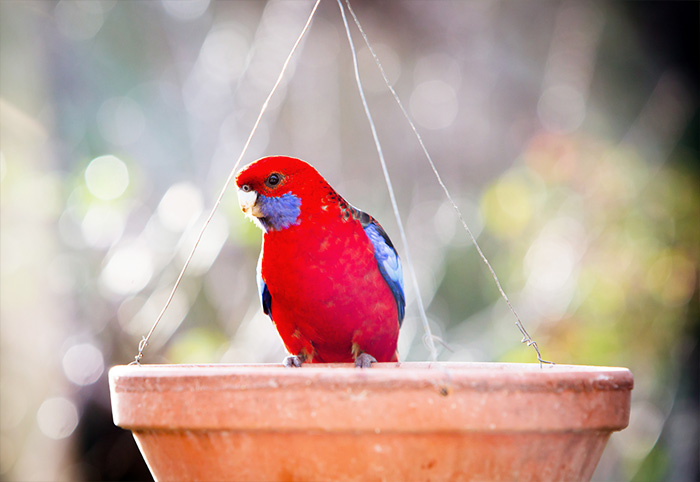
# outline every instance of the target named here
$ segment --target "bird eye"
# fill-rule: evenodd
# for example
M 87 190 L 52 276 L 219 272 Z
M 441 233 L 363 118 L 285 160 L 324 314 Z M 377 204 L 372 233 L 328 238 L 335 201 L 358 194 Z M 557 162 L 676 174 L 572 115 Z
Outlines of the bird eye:
M 269 187 L 275 187 L 281 181 L 281 177 L 278 173 L 273 173 L 266 179 L 265 184 Z

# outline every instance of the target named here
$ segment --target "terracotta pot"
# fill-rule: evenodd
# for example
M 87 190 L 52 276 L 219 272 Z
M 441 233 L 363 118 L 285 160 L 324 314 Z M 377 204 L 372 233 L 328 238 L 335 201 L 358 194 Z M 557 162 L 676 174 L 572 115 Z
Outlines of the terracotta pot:
M 385 363 L 363 370 L 346 365 L 306 365 L 300 369 L 286 369 L 278 365 L 168 365 L 116 366 L 109 374 L 115 424 L 131 430 L 156 480 L 341 481 L 589 481 L 611 432 L 627 427 L 633 378 L 628 369 L 584 366 L 482 363 Z

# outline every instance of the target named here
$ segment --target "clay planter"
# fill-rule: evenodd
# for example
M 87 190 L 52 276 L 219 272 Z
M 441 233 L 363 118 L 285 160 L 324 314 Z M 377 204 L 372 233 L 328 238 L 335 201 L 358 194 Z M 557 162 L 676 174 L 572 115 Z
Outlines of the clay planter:
M 627 427 L 633 378 L 628 369 L 583 366 L 480 363 L 386 363 L 363 370 L 347 365 L 306 365 L 300 369 L 286 369 L 278 365 L 154 365 L 113 367 L 109 375 L 115 424 L 132 431 L 146 461 L 156 480 L 343 481 L 589 481 L 611 432 Z

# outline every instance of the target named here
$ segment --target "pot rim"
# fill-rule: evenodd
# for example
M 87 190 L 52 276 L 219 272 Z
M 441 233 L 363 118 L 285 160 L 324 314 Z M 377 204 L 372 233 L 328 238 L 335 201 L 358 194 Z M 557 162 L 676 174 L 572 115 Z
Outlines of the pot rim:
M 301 369 L 284 367 L 280 364 L 267 363 L 251 364 L 163 364 L 119 365 L 111 368 L 109 374 L 110 382 L 116 390 L 133 391 L 147 391 L 155 389 L 147 380 L 158 380 L 158 390 L 183 390 L 178 380 L 197 380 L 196 390 L 243 390 L 262 387 L 256 383 L 252 385 L 245 382 L 263 379 L 274 380 L 274 384 L 267 384 L 272 388 L 293 387 L 299 384 L 307 385 L 311 379 L 314 383 L 336 386 L 341 385 L 352 385 L 397 384 L 419 388 L 440 383 L 478 390 L 494 391 L 499 390 L 549 391 L 574 390 L 632 390 L 634 383 L 632 374 L 627 368 L 577 365 L 545 365 L 541 367 L 536 363 L 460 362 L 399 362 L 395 363 L 374 363 L 371 369 L 360 370 L 347 363 L 317 364 L 304 364 Z
M 495 363 L 406 362 L 375 364 L 371 369 L 357 369 L 348 364 L 306 365 L 299 369 L 285 368 L 277 364 L 150 365 L 113 367 L 109 373 L 114 418 L 117 425 L 134 430 L 293 430 L 402 432 L 443 431 L 541 431 L 620 430 L 628 425 L 633 376 L 626 368 L 561 365 L 539 367 L 535 364 Z

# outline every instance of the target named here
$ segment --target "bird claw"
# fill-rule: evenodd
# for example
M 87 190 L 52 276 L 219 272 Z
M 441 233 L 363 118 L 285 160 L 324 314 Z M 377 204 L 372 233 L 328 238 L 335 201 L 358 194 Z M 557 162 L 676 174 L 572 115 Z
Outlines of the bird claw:
M 375 358 L 367 353 L 360 353 L 355 359 L 355 368 L 370 368 L 372 364 L 378 362 Z
M 283 361 L 283 366 L 289 368 L 299 368 L 301 367 L 304 360 L 300 357 L 296 355 L 288 355 Z

